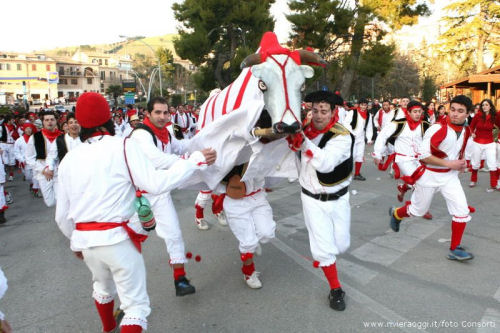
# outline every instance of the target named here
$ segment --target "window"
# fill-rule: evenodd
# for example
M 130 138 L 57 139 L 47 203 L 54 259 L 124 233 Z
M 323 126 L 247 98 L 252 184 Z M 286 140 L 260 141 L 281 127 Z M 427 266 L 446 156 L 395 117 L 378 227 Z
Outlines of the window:
M 7 63 L 6 66 L 6 70 L 11 70 L 11 64 Z
M 22 65 L 21 64 L 17 64 L 17 70 L 20 71 L 22 70 Z
M 4 68 L 4 64 L 1 64 L 0 62 L 0 70 L 3 70 Z
M 105 71 L 101 71 L 100 74 L 101 80 L 105 80 Z
M 32 71 L 36 71 L 37 69 L 37 68 L 36 64 L 32 64 L 31 69 L 32 67 Z
M 92 84 L 93 79 L 91 78 L 87 78 L 87 84 Z
M 61 66 L 59 68 L 59 75 L 64 75 L 64 68 L 65 67 Z
M 63 85 L 67 85 L 67 79 L 59 79 L 59 84 Z
M 106 58 L 105 60 L 105 64 L 107 67 L 108 63 L 108 60 Z
M 46 70 L 49 71 L 51 70 L 51 68 L 50 64 L 47 64 L 46 66 Z
M 99 65 L 102 65 L 102 59 L 99 59 L 98 63 L 99 61 Z
M 77 85 L 78 84 L 78 80 L 76 79 L 71 79 L 71 84 L 73 85 Z

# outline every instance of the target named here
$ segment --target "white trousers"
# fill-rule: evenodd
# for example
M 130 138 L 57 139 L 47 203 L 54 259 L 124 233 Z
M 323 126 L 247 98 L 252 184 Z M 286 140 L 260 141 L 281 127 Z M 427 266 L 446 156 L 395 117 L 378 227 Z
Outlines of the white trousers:
M 151 312 L 149 299 L 146 287 L 146 274 L 144 262 L 142 256 L 134 246 L 130 239 L 126 240 L 114 245 L 94 247 L 82 251 L 84 260 L 92 274 L 93 286 L 93 297 L 98 303 L 105 304 L 111 302 L 117 293 L 121 303 L 120 308 L 126 313 L 120 325 L 140 325 L 145 331 L 147 328 L 147 317 Z
M 489 171 L 493 171 L 497 169 L 497 144 L 493 142 L 488 144 L 481 144 L 476 142 L 472 142 L 471 147 L 472 152 L 471 159 L 471 165 L 474 170 L 479 169 L 481 160 L 483 155 L 484 155 L 488 169 Z
M 55 206 L 56 202 L 56 189 L 57 175 L 53 175 L 55 176 L 50 180 L 47 180 L 43 174 L 39 174 L 36 178 L 38 180 L 38 184 L 42 193 L 43 198 L 45 203 L 48 207 L 52 207 Z
M 232 199 L 227 196 L 225 197 L 223 205 L 229 227 L 239 242 L 239 249 L 240 253 L 254 253 L 259 243 L 266 243 L 275 237 L 275 232 L 276 224 L 273 218 L 272 209 L 268 202 L 264 190 L 251 196 L 242 198 L 243 199 Z
M 325 201 L 320 201 L 301 193 L 301 197 L 305 222 L 308 231 L 310 247 L 313 259 L 319 262 L 320 266 L 329 266 L 336 262 L 336 255 L 344 252 L 350 247 L 350 230 L 351 212 L 349 200 L 349 193 L 347 193 L 337 200 Z
M 200 191 L 197 196 L 195 202 L 195 206 L 199 206 L 203 208 L 207 208 L 205 207 L 212 201 L 211 196 L 212 192 L 207 190 L 208 191 Z
M 496 159 L 497 169 L 500 169 L 500 142 L 497 142 L 496 145 Z
M 468 207 L 467 200 L 459 179 L 458 177 L 450 177 L 449 181 L 443 185 L 435 187 L 426 187 L 422 186 L 421 182 L 417 181 L 411 199 L 411 203 L 407 211 L 413 216 L 422 216 L 429 211 L 430 206 L 434 195 L 437 192 L 441 192 L 446 202 L 449 214 L 452 215 L 452 220 L 456 222 L 467 222 L 471 220 L 470 212 Z
M 353 149 L 353 156 L 354 162 L 363 162 L 364 160 L 365 143 L 364 138 L 358 139 L 356 137 Z
M 6 202 L 4 190 L 4 183 L 1 183 L 0 186 L 0 210 L 3 210 L 4 206 L 5 208 L 7 204 Z
M 178 216 L 175 209 L 170 193 L 154 196 L 147 194 L 144 196 L 150 201 L 156 222 L 156 228 L 155 228 L 157 235 L 165 241 L 166 246 L 170 259 L 170 264 L 182 264 L 187 262 L 185 254 L 185 247 L 181 229 L 180 228 Z M 131 220 L 132 222 L 136 222 L 139 220 L 137 214 L 134 214 Z
M 23 168 L 22 171 L 26 180 L 27 181 L 31 183 L 33 182 L 33 170 L 27 166 Z
M 464 157 L 465 159 L 470 161 L 472 157 L 472 145 L 473 139 L 474 138 L 470 137 L 468 139 L 464 153 Z
M 7 166 L 14 166 L 15 164 L 14 145 L 14 144 L 1 143 L 0 145 L 0 149 L 2 149 L 2 156 L 3 164 Z
M 403 161 L 397 162 L 397 167 L 398 165 L 401 175 L 402 176 L 411 176 L 415 171 L 421 164 L 416 160 L 409 160 L 407 161 Z

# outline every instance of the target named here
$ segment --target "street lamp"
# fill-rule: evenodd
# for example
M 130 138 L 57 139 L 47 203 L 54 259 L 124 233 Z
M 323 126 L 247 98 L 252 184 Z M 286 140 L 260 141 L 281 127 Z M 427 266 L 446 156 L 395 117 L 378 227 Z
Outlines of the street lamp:
M 123 35 L 119 35 L 120 38 L 123 38 L 129 40 L 134 40 L 138 41 L 142 43 L 151 49 L 154 55 L 155 53 L 155 52 L 153 48 L 147 43 L 142 40 L 143 37 L 131 37 Z M 164 96 L 162 94 L 162 85 L 161 68 L 161 64 L 160 57 L 158 57 L 158 66 L 159 78 L 160 92 L 160 96 Z M 149 95 L 148 97 L 148 102 L 149 100 Z

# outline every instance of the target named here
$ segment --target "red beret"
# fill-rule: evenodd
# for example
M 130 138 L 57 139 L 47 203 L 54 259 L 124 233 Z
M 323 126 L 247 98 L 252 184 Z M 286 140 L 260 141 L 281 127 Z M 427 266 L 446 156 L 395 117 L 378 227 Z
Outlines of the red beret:
M 106 100 L 103 96 L 98 93 L 92 92 L 86 92 L 79 97 L 77 101 L 75 115 L 77 120 L 81 127 L 86 128 L 92 128 L 100 126 L 107 122 L 111 117 L 110 109 L 108 104 Z
M 35 125 L 31 123 L 24 123 L 22 126 L 23 131 L 28 127 L 29 127 L 33 130 L 32 131 L 33 134 L 37 132 L 37 129 Z

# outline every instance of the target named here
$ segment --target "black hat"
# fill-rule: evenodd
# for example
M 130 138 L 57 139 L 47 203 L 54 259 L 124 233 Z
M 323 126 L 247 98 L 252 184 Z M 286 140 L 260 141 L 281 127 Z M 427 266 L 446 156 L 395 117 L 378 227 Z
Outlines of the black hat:
M 343 103 L 343 99 L 339 96 L 329 91 L 327 91 L 319 90 L 308 94 L 307 96 L 306 94 L 304 101 L 307 102 L 317 103 L 321 102 L 325 102 L 329 103 L 332 109 L 337 105 L 342 105 Z

